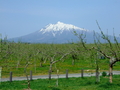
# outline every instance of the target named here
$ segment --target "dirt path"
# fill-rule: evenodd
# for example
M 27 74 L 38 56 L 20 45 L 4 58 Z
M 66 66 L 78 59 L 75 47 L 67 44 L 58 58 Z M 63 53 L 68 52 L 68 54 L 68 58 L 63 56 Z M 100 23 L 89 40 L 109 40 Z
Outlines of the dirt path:
M 36 76 L 33 76 L 32 78 L 33 80 L 38 79 L 47 79 L 48 77 L 48 75 L 40 75 Z M 13 81 L 26 80 L 26 77 L 13 77 L 12 79 Z M 69 74 L 68 77 L 81 77 L 81 73 L 76 73 L 74 74 Z M 95 75 L 95 73 L 84 73 L 84 77 L 96 76 Z M 59 78 L 66 78 L 66 74 L 61 74 L 60 73 Z M 120 75 L 120 71 L 113 71 L 113 74 L 116 75 Z M 2 82 L 7 81 L 9 81 L 9 78 L 2 78 L 1 80 Z M 51 75 L 51 78 L 58 78 L 57 75 Z M 101 72 L 100 75 L 102 75 Z M 107 73 L 108 75 L 108 72 Z

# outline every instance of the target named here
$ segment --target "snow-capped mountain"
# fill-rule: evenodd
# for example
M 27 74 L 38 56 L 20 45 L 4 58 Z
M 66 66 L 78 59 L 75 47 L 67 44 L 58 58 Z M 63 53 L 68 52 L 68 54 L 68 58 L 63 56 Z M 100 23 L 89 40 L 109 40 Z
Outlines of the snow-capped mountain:
M 55 37 L 58 32 L 59 34 L 59 35 L 63 33 L 65 31 L 69 31 L 70 32 L 74 30 L 80 30 L 87 31 L 85 29 L 81 28 L 78 27 L 71 24 L 65 24 L 61 22 L 58 21 L 56 24 L 50 24 L 46 26 L 45 27 L 45 28 L 40 29 L 39 33 L 40 32 L 41 34 L 41 31 L 43 35 L 44 34 L 50 32 L 52 33 L 54 37 Z
M 85 30 L 87 29 L 80 28 L 71 24 L 67 24 L 60 22 L 55 23 L 57 24 L 51 24 L 47 25 L 43 28 L 37 31 L 27 35 L 11 39 L 9 40 L 17 42 L 19 41 L 21 42 L 36 43 L 68 43 L 75 42 L 79 41 L 78 37 L 76 37 L 74 32 L 75 30 L 78 34 L 85 33 L 86 35 L 86 39 L 85 39 L 87 43 L 94 43 L 94 38 L 93 31 Z
M 60 31 L 61 33 L 65 30 L 69 31 L 73 29 L 81 30 L 85 30 L 86 31 L 85 29 L 77 27 L 71 24 L 65 24 L 61 22 L 58 21 L 56 24 L 50 24 L 46 26 L 44 27 L 46 28 L 43 28 L 39 31 L 41 32 L 42 30 L 43 33 L 53 31 Z

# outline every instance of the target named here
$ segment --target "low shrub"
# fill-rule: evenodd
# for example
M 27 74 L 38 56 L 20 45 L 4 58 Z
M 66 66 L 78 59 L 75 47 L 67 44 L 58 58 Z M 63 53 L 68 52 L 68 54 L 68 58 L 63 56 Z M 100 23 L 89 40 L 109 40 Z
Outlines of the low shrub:
M 108 74 L 106 72 L 102 72 L 102 76 L 106 77 L 105 76 Z

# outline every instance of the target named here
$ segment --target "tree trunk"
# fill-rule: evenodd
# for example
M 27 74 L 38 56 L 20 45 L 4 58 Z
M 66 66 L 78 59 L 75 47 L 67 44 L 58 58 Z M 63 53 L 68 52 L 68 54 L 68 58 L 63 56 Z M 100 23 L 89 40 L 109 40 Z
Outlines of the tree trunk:
M 42 65 L 42 60 L 40 63 L 40 67 L 44 67 Z
M 113 58 L 110 58 L 109 71 L 109 82 L 112 83 L 112 77 L 113 73 L 112 72 L 115 59 L 116 58 L 111 57 Z
M 20 61 L 18 60 L 16 68 L 18 69 L 19 65 L 20 65 Z
M 97 64 L 96 69 L 96 83 L 100 82 L 99 71 L 99 66 Z
M 50 63 L 50 65 L 49 69 L 52 73 L 52 65 L 54 64 Z
M 112 83 L 112 73 L 113 65 L 110 64 L 109 71 L 109 82 Z
M 72 65 L 75 65 L 75 60 L 73 58 L 72 63 Z

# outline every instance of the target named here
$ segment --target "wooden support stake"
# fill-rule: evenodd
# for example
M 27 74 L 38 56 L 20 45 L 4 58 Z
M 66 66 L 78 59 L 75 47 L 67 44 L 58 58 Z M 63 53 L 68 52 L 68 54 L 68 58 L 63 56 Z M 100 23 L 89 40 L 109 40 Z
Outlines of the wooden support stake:
M 30 71 L 30 80 L 32 80 L 32 71 Z
M 68 68 L 66 71 L 66 79 L 68 79 Z
M 12 72 L 10 72 L 10 82 L 12 82 Z
M 49 70 L 49 81 L 51 78 L 51 70 Z
M 2 72 L 2 67 L 0 67 L 0 84 L 1 84 Z
M 81 69 L 81 76 L 83 79 L 84 75 L 84 69 Z

